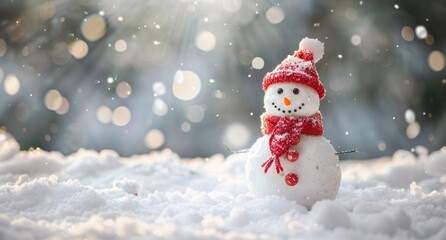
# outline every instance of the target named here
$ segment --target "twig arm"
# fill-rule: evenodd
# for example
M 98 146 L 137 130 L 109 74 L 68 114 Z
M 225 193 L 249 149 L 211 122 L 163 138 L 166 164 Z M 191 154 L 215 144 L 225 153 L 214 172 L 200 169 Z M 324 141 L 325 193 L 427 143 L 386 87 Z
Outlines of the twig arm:
M 245 149 L 236 151 L 231 150 L 227 145 L 226 143 L 223 143 L 223 145 L 225 148 L 227 150 L 232 153 L 245 153 L 249 151 L 249 149 Z
M 338 152 L 335 153 L 335 155 L 339 155 L 351 153 L 359 153 L 359 151 L 355 148 L 351 150 L 345 150 Z

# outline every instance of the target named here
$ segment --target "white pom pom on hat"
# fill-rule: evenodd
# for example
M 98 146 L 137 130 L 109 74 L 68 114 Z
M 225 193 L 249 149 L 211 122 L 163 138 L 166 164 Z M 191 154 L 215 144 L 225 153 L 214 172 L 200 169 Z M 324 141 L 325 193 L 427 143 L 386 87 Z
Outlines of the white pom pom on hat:
M 323 43 L 318 40 L 319 39 L 304 38 L 300 41 L 299 46 L 299 50 L 301 50 L 305 49 L 309 51 L 313 54 L 313 60 L 315 63 L 319 61 L 323 57 L 324 53 L 324 47 Z

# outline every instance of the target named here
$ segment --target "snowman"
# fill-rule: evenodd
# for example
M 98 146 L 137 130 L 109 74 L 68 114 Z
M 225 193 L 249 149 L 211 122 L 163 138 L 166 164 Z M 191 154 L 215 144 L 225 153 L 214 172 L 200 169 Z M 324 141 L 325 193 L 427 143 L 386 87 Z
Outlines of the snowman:
M 295 201 L 309 209 L 317 201 L 324 199 L 335 199 L 340 184 L 341 176 L 338 157 L 335 150 L 328 140 L 322 136 L 323 132 L 322 117 L 319 111 L 320 101 L 325 97 L 325 89 L 319 78 L 314 64 L 322 58 L 324 51 L 324 47 L 320 40 L 305 38 L 299 44 L 299 50 L 289 56 L 271 72 L 267 73 L 263 80 L 264 100 L 265 113 L 260 117 L 262 122 L 261 129 L 264 136 L 258 139 L 248 152 L 248 159 L 246 165 L 246 172 L 251 191 L 257 196 L 280 195 Z

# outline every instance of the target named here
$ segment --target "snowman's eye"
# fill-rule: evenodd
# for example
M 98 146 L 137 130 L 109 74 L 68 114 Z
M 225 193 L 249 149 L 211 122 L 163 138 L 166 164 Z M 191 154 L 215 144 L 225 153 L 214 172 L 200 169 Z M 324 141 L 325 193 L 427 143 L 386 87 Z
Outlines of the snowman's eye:
M 296 95 L 300 92 L 298 88 L 294 88 L 293 91 L 294 94 Z
M 278 94 L 282 94 L 283 93 L 283 89 L 281 88 L 280 87 L 277 91 Z

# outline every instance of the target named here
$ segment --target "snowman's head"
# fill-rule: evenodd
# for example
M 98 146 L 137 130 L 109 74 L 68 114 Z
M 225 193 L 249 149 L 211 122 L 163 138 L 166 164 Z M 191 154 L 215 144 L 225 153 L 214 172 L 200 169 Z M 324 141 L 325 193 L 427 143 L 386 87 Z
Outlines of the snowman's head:
M 299 50 L 285 58 L 273 71 L 266 74 L 263 80 L 262 87 L 265 92 L 264 103 L 264 107 L 267 114 L 279 116 L 299 116 L 308 117 L 313 115 L 319 111 L 320 101 L 325 95 L 325 89 L 319 78 L 315 65 L 322 57 L 324 53 L 324 46 L 319 40 L 315 39 L 304 38 L 299 44 Z
M 266 113 L 270 115 L 283 116 L 304 116 L 308 117 L 313 115 L 319 111 L 320 101 L 318 93 L 312 88 L 308 86 L 298 83 L 287 82 L 285 83 L 279 83 L 273 84 L 269 86 L 265 93 L 264 102 L 264 106 Z

